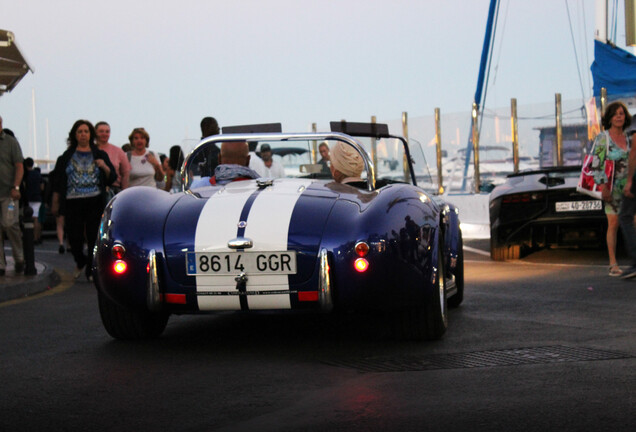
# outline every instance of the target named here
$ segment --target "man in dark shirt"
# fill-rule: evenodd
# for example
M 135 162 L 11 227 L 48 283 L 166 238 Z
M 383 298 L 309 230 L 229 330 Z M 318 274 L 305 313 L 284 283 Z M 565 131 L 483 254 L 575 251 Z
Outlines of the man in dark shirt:
M 200 125 L 202 134 L 202 140 L 210 136 L 217 135 L 221 132 L 217 120 L 212 117 L 204 117 L 201 121 Z M 218 164 L 219 148 L 213 143 L 209 148 L 208 152 L 205 156 L 205 161 L 194 161 L 194 164 L 199 163 L 206 164 L 206 172 L 209 168 L 209 173 L 213 173 Z
M 34 227 L 33 232 L 34 244 L 41 244 L 41 226 L 38 219 L 40 208 L 42 201 L 42 186 L 43 182 L 40 169 L 35 167 L 34 166 L 34 161 L 31 157 L 27 157 L 24 161 L 24 165 L 25 169 L 24 173 L 25 195 L 26 195 L 23 199 L 24 204 L 30 206 L 33 211 L 33 219 Z

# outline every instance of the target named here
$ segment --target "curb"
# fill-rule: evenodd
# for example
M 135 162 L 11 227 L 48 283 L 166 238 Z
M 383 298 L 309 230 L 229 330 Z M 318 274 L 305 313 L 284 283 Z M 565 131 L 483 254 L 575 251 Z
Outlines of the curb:
M 53 269 L 42 263 L 36 263 L 37 274 L 33 276 L 16 275 L 12 277 L 7 277 L 11 280 L 0 282 L 0 303 L 34 295 L 48 290 L 60 283 L 61 279 L 60 275 Z

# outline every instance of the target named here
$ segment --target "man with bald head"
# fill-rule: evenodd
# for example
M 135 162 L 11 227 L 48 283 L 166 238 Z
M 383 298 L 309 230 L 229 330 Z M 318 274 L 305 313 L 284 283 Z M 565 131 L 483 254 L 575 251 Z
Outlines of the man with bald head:
M 249 166 L 249 160 L 250 158 L 248 144 L 244 141 L 231 141 L 222 143 L 219 158 L 219 164 L 232 164 L 244 166 Z
M 213 185 L 223 185 L 235 181 L 255 179 L 260 177 L 258 173 L 249 168 L 249 164 L 250 158 L 248 144 L 244 141 L 228 141 L 222 143 L 218 159 L 219 163 L 214 172 L 214 176 L 210 178 L 209 182 Z

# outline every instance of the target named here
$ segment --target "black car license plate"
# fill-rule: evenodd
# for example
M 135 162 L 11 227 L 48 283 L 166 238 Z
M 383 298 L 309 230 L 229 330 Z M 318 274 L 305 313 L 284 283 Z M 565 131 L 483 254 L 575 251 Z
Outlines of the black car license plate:
M 556 212 L 563 212 L 586 211 L 591 211 L 602 210 L 602 201 L 598 200 L 587 200 L 583 201 L 555 202 L 555 208 Z

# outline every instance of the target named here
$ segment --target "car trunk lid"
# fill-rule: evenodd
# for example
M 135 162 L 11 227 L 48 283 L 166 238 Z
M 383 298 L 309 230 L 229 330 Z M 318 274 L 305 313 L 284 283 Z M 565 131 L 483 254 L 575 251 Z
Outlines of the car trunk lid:
M 218 287 L 235 290 L 237 283 L 235 279 L 241 272 L 241 266 L 248 263 L 244 258 L 237 263 L 235 254 L 253 255 L 262 255 L 261 264 L 274 261 L 266 274 L 248 271 L 244 266 L 248 286 L 286 286 L 307 281 L 315 270 L 324 227 L 337 195 L 310 180 L 277 179 L 265 185 L 252 181 L 233 182 L 223 187 L 202 190 L 201 194 L 186 195 L 176 204 L 168 217 L 165 232 L 166 259 L 171 277 L 181 284 L 196 285 L 198 291 Z M 296 266 L 295 272 L 280 272 L 276 269 L 272 270 L 281 252 L 292 252 Z M 249 247 L 244 248 L 230 247 L 230 242 L 243 239 Z M 201 267 L 201 259 L 207 266 Z

